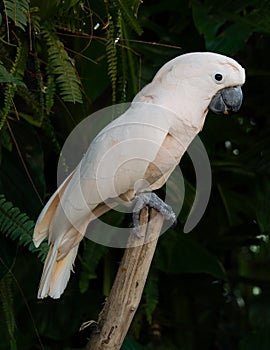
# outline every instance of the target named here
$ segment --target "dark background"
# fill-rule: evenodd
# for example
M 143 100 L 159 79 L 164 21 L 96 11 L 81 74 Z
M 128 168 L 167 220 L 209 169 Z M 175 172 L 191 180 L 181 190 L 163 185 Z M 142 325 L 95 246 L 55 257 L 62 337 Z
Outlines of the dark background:
M 181 231 L 193 202 L 196 187 L 194 172 L 189 156 L 185 156 L 180 165 L 185 178 L 186 193 L 184 205 L 177 227 L 168 231 L 160 239 L 141 303 L 122 349 L 245 350 L 265 350 L 270 348 L 270 256 L 269 229 L 270 185 L 269 181 L 270 151 L 269 99 L 270 9 L 269 1 L 228 1 L 146 0 L 141 4 L 139 0 L 85 1 L 76 0 L 28 1 L 0 1 L 0 191 L 0 349 L 84 349 L 92 327 L 79 332 L 80 325 L 85 321 L 96 320 L 105 298 L 109 293 L 123 250 L 105 248 L 85 239 L 81 245 L 73 275 L 61 300 L 37 300 L 36 296 L 42 265 L 47 249 L 46 242 L 38 249 L 34 249 L 31 238 L 35 221 L 44 204 L 56 188 L 56 172 L 59 153 L 67 136 L 79 122 L 94 111 L 114 103 L 130 101 L 164 63 L 176 56 L 189 51 L 213 51 L 233 57 L 246 68 L 247 80 L 243 88 L 244 102 L 240 112 L 228 117 L 209 114 L 204 129 L 200 135 L 211 161 L 213 179 L 212 194 L 204 217 L 192 232 L 186 235 Z M 127 226 L 131 217 L 113 213 L 106 217 L 109 222 Z

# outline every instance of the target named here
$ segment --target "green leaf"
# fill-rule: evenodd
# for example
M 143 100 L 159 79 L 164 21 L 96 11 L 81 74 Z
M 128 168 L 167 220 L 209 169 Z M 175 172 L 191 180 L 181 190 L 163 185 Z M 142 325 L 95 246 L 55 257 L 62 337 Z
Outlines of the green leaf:
M 10 72 L 15 79 L 21 81 L 23 78 L 25 71 L 28 54 L 28 44 L 25 39 L 21 41 L 19 38 L 16 38 L 18 43 L 17 48 L 16 56 L 11 69 Z M 10 113 L 14 108 L 14 99 L 17 89 L 17 85 L 13 83 L 7 83 L 4 95 L 4 106 L 1 111 L 0 130 L 2 129 L 5 123 L 6 119 Z
M 63 44 L 57 36 L 54 30 L 51 26 L 46 24 L 43 28 L 42 33 L 48 47 L 48 65 L 47 69 L 48 73 L 56 76 L 56 83 L 59 88 L 61 96 L 65 102 L 82 103 L 81 84 L 80 80 L 77 74 L 75 67 L 74 62 L 67 53 Z M 51 108 L 52 95 L 50 99 L 48 107 Z
M 108 248 L 105 246 L 96 243 L 89 240 L 85 240 L 85 244 L 83 254 L 84 255 L 80 256 L 80 260 L 82 265 L 82 272 L 81 270 L 79 285 L 81 293 L 85 293 L 88 290 L 90 281 L 91 280 L 96 278 L 96 274 L 95 271 L 98 264 Z
M 48 247 L 46 243 L 42 243 L 37 249 L 34 245 L 32 238 L 33 231 L 35 224 L 32 220 L 29 219 L 25 213 L 21 213 L 17 207 L 14 207 L 12 203 L 7 201 L 3 195 L 0 195 L 0 229 L 1 233 L 9 237 L 13 240 L 17 241 L 19 245 L 24 246 L 28 246 L 28 249 L 32 252 L 37 252 L 41 260 L 44 261 L 47 255 Z
M 194 23 L 199 33 L 204 36 L 206 42 L 214 39 L 219 28 L 224 24 L 225 20 L 224 18 L 219 18 L 221 17 L 217 16 L 210 15 L 208 11 L 209 11 L 208 7 L 202 5 L 196 2 L 196 3 L 192 5 L 192 11 Z
M 201 245 L 190 237 L 181 233 L 170 230 L 163 235 L 159 243 L 154 259 L 156 267 L 166 273 L 204 273 L 209 274 L 218 279 L 226 279 L 226 275 L 224 269 L 218 259 L 212 255 Z
M 250 26 L 243 22 L 236 22 L 231 25 L 222 32 L 214 39 L 210 40 L 206 40 L 206 46 L 207 50 L 224 54 L 229 55 L 233 55 L 243 47 L 246 43 L 253 31 L 251 30 Z
M 213 8 L 202 5 L 196 2 L 192 7 L 194 22 L 200 34 L 204 36 L 206 49 L 210 51 L 222 53 L 228 55 L 233 55 L 243 47 L 251 34 L 253 33 L 253 30 L 249 24 L 245 22 L 243 18 L 232 18 L 229 23 L 228 17 L 224 17 L 223 13 L 213 10 Z
M 16 85 L 21 86 L 26 88 L 26 86 L 23 82 L 16 78 L 10 73 L 8 72 L 4 66 L 0 65 L 0 83 L 11 83 Z
M 129 2 L 131 1 L 121 0 L 116 0 L 121 11 L 126 21 L 133 30 L 135 30 L 138 35 L 141 35 L 143 32 L 142 28 L 141 28 L 137 18 L 136 19 L 136 14 L 134 14 L 134 12 L 130 3 Z
M 14 21 L 15 26 L 16 26 L 24 30 L 27 24 L 27 17 L 29 9 L 29 4 L 30 0 L 10 0 L 12 1 L 7 0 L 3 0 L 4 5 L 7 16 Z

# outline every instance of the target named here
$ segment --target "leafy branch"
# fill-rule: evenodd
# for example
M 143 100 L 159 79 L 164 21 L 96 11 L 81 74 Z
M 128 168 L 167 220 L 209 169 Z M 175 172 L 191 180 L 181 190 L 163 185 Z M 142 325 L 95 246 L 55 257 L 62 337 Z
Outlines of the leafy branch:
M 35 224 L 25 213 L 20 212 L 19 208 L 13 206 L 13 204 L 5 199 L 4 195 L 0 195 L 0 231 L 4 234 L 12 239 L 12 240 L 17 241 L 20 246 L 28 247 L 29 251 L 37 253 L 39 258 L 43 261 L 45 260 L 48 251 L 48 247 L 45 242 L 41 244 L 37 249 L 32 240 L 32 236 Z
M 27 19 L 29 8 L 29 6 L 30 0 L 3 0 L 3 2 L 7 16 L 14 22 L 15 26 L 21 28 L 19 29 L 25 30 L 27 23 Z
M 52 28 L 49 28 L 49 26 L 43 26 L 42 33 L 47 45 L 48 49 L 48 66 L 47 71 L 56 76 L 56 82 L 59 88 L 61 96 L 65 102 L 82 103 L 81 85 L 80 80 L 76 73 L 74 63 L 67 53 L 62 42 L 60 40 Z

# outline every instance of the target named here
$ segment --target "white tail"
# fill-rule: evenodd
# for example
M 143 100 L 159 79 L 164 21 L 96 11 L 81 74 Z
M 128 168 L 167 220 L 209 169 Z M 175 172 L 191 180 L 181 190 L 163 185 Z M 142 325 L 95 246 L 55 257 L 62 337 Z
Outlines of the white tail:
M 59 298 L 65 288 L 70 277 L 70 274 L 72 270 L 74 261 L 77 254 L 78 249 L 78 245 L 71 249 L 67 255 L 63 258 L 57 262 L 57 257 L 58 249 L 55 245 L 51 246 L 47 257 L 45 262 L 38 293 L 38 298 L 44 298 L 48 296 L 55 298 Z

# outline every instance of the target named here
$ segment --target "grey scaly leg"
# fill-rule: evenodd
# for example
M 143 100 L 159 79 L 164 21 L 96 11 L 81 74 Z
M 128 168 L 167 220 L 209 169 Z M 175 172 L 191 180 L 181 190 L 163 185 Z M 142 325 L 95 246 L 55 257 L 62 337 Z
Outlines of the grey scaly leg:
M 133 209 L 133 225 L 134 223 L 133 233 L 139 238 L 141 238 L 141 236 L 138 232 L 140 231 L 140 226 L 139 221 L 140 213 L 143 207 L 147 206 L 146 205 L 159 211 L 161 215 L 163 215 L 164 219 L 170 221 L 172 224 L 176 222 L 177 218 L 171 206 L 167 205 L 163 200 L 161 200 L 155 193 L 149 192 L 145 193 L 140 193 L 136 195 L 134 199 L 135 201 L 135 205 Z

